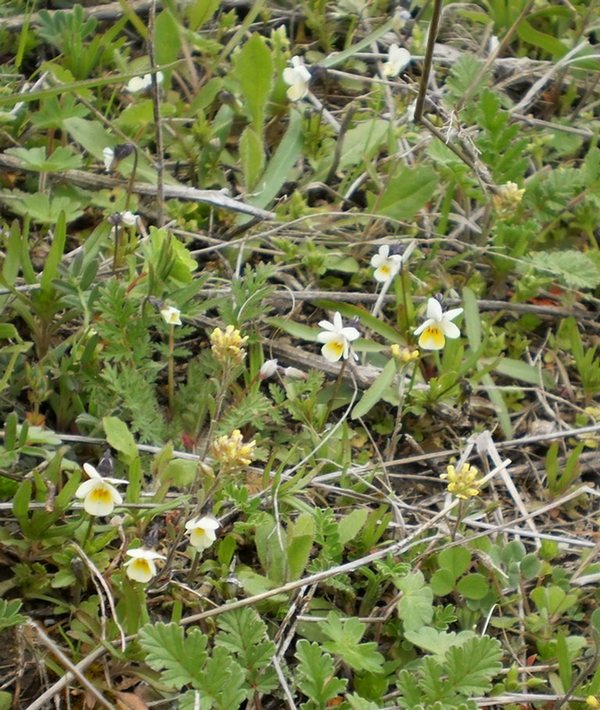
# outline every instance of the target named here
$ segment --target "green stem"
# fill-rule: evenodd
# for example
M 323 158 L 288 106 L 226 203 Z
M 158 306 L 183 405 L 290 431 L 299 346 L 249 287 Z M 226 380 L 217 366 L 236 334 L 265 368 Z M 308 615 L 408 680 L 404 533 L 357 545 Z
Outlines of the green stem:
M 170 413 L 173 415 L 175 378 L 174 369 L 174 351 L 175 343 L 174 334 L 175 326 L 171 324 L 169 335 L 168 373 L 168 400 Z

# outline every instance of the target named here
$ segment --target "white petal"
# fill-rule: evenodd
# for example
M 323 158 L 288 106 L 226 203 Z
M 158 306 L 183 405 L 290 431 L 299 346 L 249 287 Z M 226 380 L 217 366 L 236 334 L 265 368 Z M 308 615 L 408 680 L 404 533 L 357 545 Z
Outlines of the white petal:
M 343 328 L 343 323 L 342 318 L 340 313 L 336 311 L 333 318 L 333 322 L 334 328 L 336 332 L 341 332 Z
M 288 88 L 287 93 L 288 99 L 291 101 L 299 101 L 305 97 L 308 92 L 308 88 L 304 83 L 296 81 Z
M 328 343 L 332 341 L 339 340 L 340 338 L 340 334 L 336 332 L 326 331 L 328 332 L 322 332 L 317 335 L 317 341 L 321 343 Z
M 196 528 L 201 528 L 204 530 L 214 530 L 218 529 L 221 525 L 219 521 L 212 516 L 201 516 L 203 517 L 189 520 L 191 521 L 186 522 L 185 529 L 188 530 Z
M 324 330 L 333 332 L 336 330 L 334 324 L 328 321 L 324 320 L 323 320 L 318 323 L 318 326 Z
M 458 308 L 454 309 L 451 309 L 446 312 L 443 317 L 444 320 L 452 321 L 453 320 L 457 317 L 463 312 L 463 308 Z
M 296 70 L 288 67 L 283 70 L 282 76 L 285 83 L 289 85 L 294 85 L 296 82 Z
M 101 475 L 98 472 L 95 467 L 88 463 L 84 463 L 83 468 L 86 473 L 90 479 L 101 479 Z
M 382 256 L 378 253 L 373 255 L 370 261 L 371 266 L 375 268 L 377 268 L 384 264 L 386 260 L 386 258 L 382 258 Z
M 460 331 L 458 327 L 453 322 L 449 321 L 443 320 L 441 324 L 444 334 L 448 338 L 455 339 L 460 337 Z
M 356 328 L 352 327 L 343 327 L 340 332 L 342 336 L 350 342 L 355 340 L 360 337 L 360 332 Z
M 428 318 L 425 322 L 418 327 L 414 332 L 414 335 L 417 335 L 421 334 L 424 330 L 435 322 L 433 318 Z
M 427 318 L 436 321 L 441 321 L 443 313 L 442 308 L 440 303 L 437 299 L 433 298 L 429 298 L 427 305 Z
M 85 498 L 88 494 L 97 484 L 96 480 L 87 480 L 79 485 L 74 495 L 78 498 Z
M 140 559 L 152 560 L 157 559 L 166 559 L 165 556 L 161 555 L 153 550 L 142 548 L 136 548 L 125 551 L 127 555 L 133 558 Z

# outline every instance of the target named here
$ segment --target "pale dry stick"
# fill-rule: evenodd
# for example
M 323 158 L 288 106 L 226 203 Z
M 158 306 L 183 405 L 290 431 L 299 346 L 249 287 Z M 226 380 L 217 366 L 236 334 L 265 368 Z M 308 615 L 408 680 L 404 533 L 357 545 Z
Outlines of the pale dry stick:
M 555 63 L 551 64 L 550 68 L 545 72 L 543 76 L 532 85 L 525 95 L 511 110 L 511 112 L 522 113 L 526 111 L 529 106 L 535 99 L 539 93 L 558 71 L 577 59 L 576 55 L 591 45 L 585 40 L 571 49 L 567 54 Z M 586 56 L 585 59 L 590 58 Z
M 168 199 L 178 199 L 204 203 L 223 209 L 248 214 L 263 220 L 270 220 L 276 218 L 274 213 L 249 205 L 232 198 L 223 191 L 219 190 L 201 190 L 177 184 L 165 184 L 163 198 Z M 60 174 L 60 179 L 79 186 L 95 189 L 111 189 L 124 185 L 124 183 L 111 177 L 79 170 L 68 170 Z M 30 169 L 18 159 L 0 152 L 0 167 L 25 171 Z M 157 187 L 149 183 L 135 182 L 132 187 L 133 192 L 141 195 L 155 197 L 157 193 Z
M 288 710 L 297 710 L 291 691 L 283 673 L 280 662 L 277 656 L 273 655 L 271 660 L 288 705 Z
M 42 643 L 67 671 L 73 675 L 79 682 L 95 699 L 101 706 L 111 710 L 115 708 L 83 674 L 79 668 L 71 662 L 71 661 L 38 624 L 32 621 L 27 621 L 26 626 L 34 631 L 37 636 Z M 57 694 L 53 693 L 46 699 L 48 700 Z M 33 709 L 33 704 L 28 707 Z M 42 705 L 37 706 L 42 708 Z
M 496 448 L 495 444 L 489 431 L 484 431 L 477 435 L 474 439 L 479 454 L 482 458 L 489 457 L 493 464 L 500 472 L 501 477 L 505 485 L 517 508 L 524 516 L 528 515 L 528 511 L 509 473 L 505 468 L 501 466 L 501 458 Z M 532 532 L 538 535 L 538 531 L 532 519 L 527 519 L 527 524 Z M 540 545 L 539 538 L 536 536 L 536 546 L 539 550 Z
M 310 103 L 321 113 L 323 117 L 327 122 L 333 128 L 336 133 L 340 133 L 341 129 L 341 125 L 337 120 L 324 106 L 320 100 L 309 91 L 307 97 Z
M 471 699 L 480 707 L 483 708 L 508 705 L 519 704 L 523 707 L 533 707 L 534 702 L 547 702 L 556 701 L 564 696 L 553 694 L 523 693 L 514 693 L 488 698 L 476 697 Z M 574 701 L 585 702 L 584 698 L 573 697 Z
M 455 108 L 455 112 L 458 114 L 462 108 L 470 99 L 478 87 L 480 82 L 499 56 L 506 48 L 510 44 L 520 22 L 524 19 L 535 4 L 536 0 L 529 0 L 523 7 L 520 13 L 506 33 L 502 40 L 489 55 L 473 80 L 469 88 L 461 98 Z
M 405 88 L 412 93 L 416 93 L 415 89 L 410 84 L 406 83 L 398 84 L 398 82 L 380 78 L 354 74 L 338 70 L 330 69 L 326 69 L 326 73 L 340 78 L 354 80 L 358 82 L 362 82 L 381 85 L 389 87 L 398 88 L 398 86 Z M 380 54 L 379 57 L 386 57 Z
M 552 541 L 558 544 L 590 549 L 594 547 L 594 543 L 586 540 L 548 533 L 534 533 L 529 530 L 507 527 L 511 523 L 509 521 L 504 524 L 503 530 L 507 533 L 518 536 Z M 468 517 L 461 522 L 469 527 L 479 528 L 487 530 L 492 532 L 497 530 L 497 525 L 483 521 L 472 519 Z
M 113 597 L 110 589 L 103 577 L 101 573 L 93 562 L 76 542 L 71 542 L 72 545 L 88 566 L 93 575 L 98 581 L 107 597 L 112 616 L 121 638 L 121 649 L 123 653 L 126 648 L 125 633 L 118 619 Z M 102 605 L 102 595 L 99 593 L 100 601 Z

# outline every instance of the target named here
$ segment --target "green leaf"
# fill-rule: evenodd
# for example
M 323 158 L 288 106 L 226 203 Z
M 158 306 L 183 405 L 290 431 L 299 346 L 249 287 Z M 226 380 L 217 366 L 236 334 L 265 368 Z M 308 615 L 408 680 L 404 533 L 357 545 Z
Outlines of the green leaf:
M 369 515 L 370 511 L 368 508 L 356 508 L 340 520 L 338 526 L 338 534 L 340 543 L 344 546 L 349 542 L 355 538 L 363 527 Z
M 339 162 L 339 170 L 343 170 L 354 166 L 363 161 L 369 161 L 376 153 L 385 139 L 390 126 L 389 121 L 382 119 L 373 119 L 369 121 L 364 121 L 349 130 L 345 136 L 342 150 Z
M 388 390 L 392 383 L 396 372 L 396 363 L 394 359 L 390 359 L 386 365 L 368 389 L 364 393 L 360 400 L 353 409 L 351 415 L 352 419 L 357 419 L 365 415 L 381 400 L 384 393 Z
M 27 617 L 19 613 L 22 603 L 20 600 L 8 600 L 0 599 L 0 630 L 25 623 L 27 621 Z
M 374 196 L 369 201 L 369 207 L 370 211 L 382 216 L 388 217 L 398 220 L 411 220 L 433 195 L 440 179 L 435 170 L 428 166 L 410 167 L 403 165 L 399 165 L 385 188 L 383 194 Z
M 288 541 L 287 548 L 287 566 L 288 570 L 287 579 L 294 580 L 300 578 L 308 562 L 313 545 L 315 536 L 315 524 L 313 516 L 309 513 L 302 513 L 288 529 L 287 534 Z
M 441 551 L 438 556 L 438 563 L 441 568 L 451 571 L 455 579 L 465 573 L 470 567 L 472 557 L 470 551 L 463 547 L 453 547 Z
M 65 213 L 61 211 L 56 225 L 51 248 L 46 261 L 40 282 L 40 289 L 43 295 L 49 295 L 52 289 L 53 282 L 57 275 L 59 266 L 62 259 L 66 240 L 66 220 Z
M 244 106 L 254 129 L 258 134 L 262 134 L 265 109 L 272 86 L 273 64 L 271 54 L 263 37 L 258 34 L 254 33 L 235 57 L 233 76 L 238 80 L 244 100 Z
M 430 623 L 433 617 L 433 592 L 430 586 L 426 584 L 423 574 L 418 571 L 398 579 L 395 583 L 403 594 L 397 605 L 398 616 L 403 622 L 406 630 L 415 630 Z
M 384 658 L 377 650 L 377 644 L 373 642 L 359 643 L 367 627 L 357 619 L 351 618 L 342 620 L 340 616 L 334 612 L 329 612 L 326 621 L 318 623 L 319 629 L 331 640 L 323 642 L 322 646 L 326 650 L 338 656 L 355 670 L 376 673 L 381 673 L 383 665 Z
M 72 169 L 82 167 L 82 157 L 74 154 L 71 148 L 58 146 L 50 156 L 46 157 L 46 150 L 41 147 L 36 147 L 28 149 L 24 148 L 10 148 L 5 151 L 7 155 L 12 155 L 21 161 L 26 169 L 38 172 L 60 172 Z
M 274 328 L 279 329 L 298 339 L 314 342 L 316 342 L 319 331 L 318 329 L 303 325 L 285 318 L 279 317 L 267 318 L 267 323 Z
M 532 267 L 540 271 L 552 273 L 569 287 L 583 289 L 587 288 L 594 289 L 600 286 L 600 269 L 596 263 L 583 252 L 575 250 L 567 250 L 554 252 L 537 252 L 530 256 L 529 262 Z
M 465 287 L 463 290 L 463 300 L 465 323 L 465 328 L 470 347 L 475 351 L 481 346 L 482 341 L 481 318 L 476 297 L 471 288 Z
M 215 710 L 237 710 L 247 698 L 250 692 L 249 688 L 245 687 L 245 675 L 240 665 L 231 658 L 227 649 L 217 645 L 196 683 L 196 687 L 200 690 L 200 697 L 207 700 L 212 700 L 212 704 L 202 706 L 215 708 Z
M 283 584 L 285 580 L 286 558 L 286 533 L 278 524 L 272 516 L 264 514 L 261 521 L 257 525 L 255 533 L 255 544 L 259 560 L 269 579 L 279 584 Z
M 467 630 L 458 633 L 454 632 L 444 632 L 431 627 L 424 627 L 418 630 L 411 630 L 405 631 L 405 638 L 412 643 L 422 649 L 437 656 L 444 656 L 449 649 L 455 646 L 460 646 L 465 643 L 468 639 L 476 637 L 473 631 Z
M 196 461 L 176 458 L 170 461 L 161 471 L 159 476 L 160 482 L 166 482 L 178 488 L 183 488 L 189 485 L 197 478 L 198 468 Z
M 103 427 L 106 434 L 107 442 L 115 449 L 124 455 L 127 462 L 130 462 L 138 456 L 138 450 L 134 439 L 126 424 L 116 417 L 103 417 Z
M 550 585 L 545 587 L 539 587 L 535 589 L 530 593 L 530 597 L 539 611 L 545 610 L 549 616 L 560 616 L 577 603 L 578 597 L 577 593 L 567 593 L 561 588 L 555 585 Z
M 248 126 L 243 132 L 240 138 L 239 145 L 240 155 L 244 177 L 244 181 L 247 191 L 251 191 L 256 184 L 263 170 L 264 164 L 264 150 L 262 137 L 253 127 Z
M 166 65 L 175 61 L 178 57 L 181 47 L 181 43 L 179 25 L 169 10 L 166 9 L 157 15 L 155 25 L 155 60 L 158 65 Z
M 476 600 L 483 599 L 488 593 L 490 588 L 487 580 L 481 573 L 471 573 L 460 579 L 457 585 L 457 591 L 467 599 Z
M 537 30 L 531 25 L 527 19 L 522 19 L 517 26 L 517 33 L 521 39 L 530 44 L 545 50 L 554 59 L 560 59 L 569 51 L 565 45 L 553 36 Z
M 502 668 L 500 661 L 502 654 L 502 648 L 498 641 L 487 636 L 469 638 L 462 646 L 450 648 L 446 655 L 445 668 L 448 674 L 448 683 L 465 696 L 483 695 L 491 689 L 491 680 Z
M 454 588 L 456 581 L 455 575 L 448 569 L 438 569 L 433 574 L 430 581 L 432 591 L 437 596 L 444 596 L 450 593 Z
M 542 375 L 542 371 L 534 366 L 522 361 L 510 358 L 503 358 L 494 366 L 494 371 L 511 379 L 514 379 L 541 387 L 544 386 Z
M 196 31 L 200 29 L 205 24 L 210 20 L 220 6 L 220 0 L 194 0 L 191 4 L 186 7 L 186 13 L 191 30 Z
M 266 624 L 262 621 L 255 609 L 244 608 L 227 612 L 218 618 L 218 625 L 220 630 L 215 639 L 216 646 L 225 648 L 228 653 L 235 655 L 237 661 L 247 672 L 247 685 L 265 692 L 272 683 L 270 668 L 272 658 L 276 651 L 276 646 L 268 637 Z
M 334 665 L 332 657 L 322 651 L 317 643 L 310 643 L 306 639 L 301 639 L 296 646 L 295 658 L 299 661 L 296 674 L 296 683 L 299 690 L 313 702 L 315 708 L 324 708 L 331 699 L 344 692 L 347 683 L 346 679 L 339 679 L 334 676 Z
M 191 629 L 188 634 L 184 636 L 184 629 L 175 623 L 167 624 L 160 622 L 153 625 L 149 624 L 142 627 L 139 632 L 139 642 L 146 655 L 146 663 L 153 669 L 161 672 L 161 680 L 164 684 L 176 689 L 180 689 L 184 686 L 191 684 L 198 688 L 204 673 L 202 668 L 207 656 L 207 637 L 201 633 L 198 628 Z

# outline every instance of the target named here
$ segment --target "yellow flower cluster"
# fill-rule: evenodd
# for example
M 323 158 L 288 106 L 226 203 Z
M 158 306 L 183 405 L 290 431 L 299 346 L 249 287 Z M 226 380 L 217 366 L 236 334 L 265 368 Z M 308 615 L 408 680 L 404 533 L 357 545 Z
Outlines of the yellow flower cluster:
M 403 364 L 407 364 L 414 361 L 418 359 L 420 355 L 418 350 L 414 349 L 407 348 L 403 348 L 399 345 L 395 343 L 390 346 L 390 350 L 393 357 L 401 363 Z
M 223 436 L 216 439 L 211 445 L 210 452 L 213 458 L 220 463 L 221 471 L 244 467 L 249 465 L 254 457 L 255 441 L 244 443 L 240 430 L 236 429 L 228 436 Z
M 594 708 L 600 708 L 600 701 L 594 696 L 591 695 L 586 698 L 586 703 L 589 707 Z
M 478 469 L 474 466 L 464 463 L 458 472 L 453 465 L 448 465 L 446 473 L 439 477 L 448 481 L 447 491 L 463 501 L 480 494 L 481 489 L 481 481 Z
M 521 189 L 513 182 L 509 182 L 499 187 L 497 192 L 492 198 L 492 202 L 496 211 L 499 216 L 510 216 L 514 211 L 520 205 L 525 189 Z
M 224 332 L 218 327 L 214 329 L 210 336 L 211 346 L 212 351 L 216 359 L 223 364 L 232 365 L 237 365 L 242 363 L 247 353 L 243 347 L 248 340 L 248 336 L 242 337 L 240 331 L 232 325 L 228 325 Z

